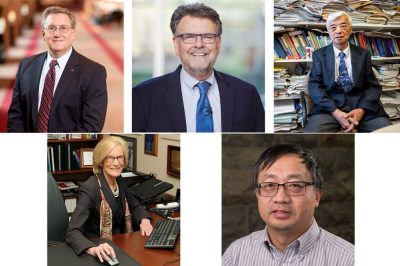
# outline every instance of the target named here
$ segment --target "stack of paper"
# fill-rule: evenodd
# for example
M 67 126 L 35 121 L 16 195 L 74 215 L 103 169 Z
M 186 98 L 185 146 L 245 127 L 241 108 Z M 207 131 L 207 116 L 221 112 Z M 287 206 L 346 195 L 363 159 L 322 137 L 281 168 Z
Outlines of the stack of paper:
M 385 64 L 383 65 L 375 66 L 378 72 L 377 77 L 382 87 L 383 91 L 387 90 L 391 90 L 400 89 L 400 85 L 399 74 L 400 64 Z

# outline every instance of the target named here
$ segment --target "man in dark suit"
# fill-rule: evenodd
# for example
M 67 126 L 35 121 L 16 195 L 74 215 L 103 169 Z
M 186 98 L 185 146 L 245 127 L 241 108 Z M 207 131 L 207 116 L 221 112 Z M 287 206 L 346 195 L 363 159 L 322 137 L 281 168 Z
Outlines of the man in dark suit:
M 182 64 L 174 72 L 143 82 L 133 89 L 132 100 L 132 131 L 137 132 L 257 132 L 264 132 L 264 109 L 259 94 L 253 85 L 234 77 L 217 71 L 213 69 L 215 63 L 221 47 L 222 24 L 218 14 L 215 10 L 203 4 L 180 5 L 173 13 L 170 25 L 173 35 L 173 41 L 176 53 L 180 58 Z
M 106 70 L 103 66 L 77 53 L 72 47 L 75 36 L 76 17 L 68 10 L 60 7 L 49 7 L 43 12 L 42 19 L 43 37 L 49 51 L 22 60 L 19 67 L 15 81 L 12 102 L 8 114 L 8 132 L 100 132 L 104 124 L 107 106 Z
M 346 12 L 337 12 L 329 15 L 327 22 L 327 29 L 332 41 L 332 44 L 317 50 L 313 54 L 313 64 L 309 79 L 308 90 L 314 105 L 310 111 L 308 121 L 305 128 L 305 132 L 336 132 L 342 129 L 346 132 L 369 132 L 391 124 L 380 102 L 380 97 L 382 89 L 372 70 L 371 62 L 371 58 L 368 52 L 363 48 L 349 44 L 348 40 L 352 32 L 351 22 L 351 18 Z

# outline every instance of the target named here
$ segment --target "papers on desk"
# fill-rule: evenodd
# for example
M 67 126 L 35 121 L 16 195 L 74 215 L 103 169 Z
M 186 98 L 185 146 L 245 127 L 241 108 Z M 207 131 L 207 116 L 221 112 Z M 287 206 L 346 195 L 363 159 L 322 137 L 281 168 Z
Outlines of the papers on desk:
M 124 178 L 132 177 L 137 176 L 135 173 L 131 172 L 125 172 L 121 173 L 121 176 Z

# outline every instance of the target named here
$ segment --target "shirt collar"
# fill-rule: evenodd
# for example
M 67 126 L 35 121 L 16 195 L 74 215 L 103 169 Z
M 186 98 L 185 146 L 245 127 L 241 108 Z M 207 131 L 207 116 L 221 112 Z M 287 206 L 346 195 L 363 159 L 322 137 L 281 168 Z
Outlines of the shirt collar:
M 348 48 L 346 48 L 342 51 L 334 46 L 333 44 L 333 47 L 335 56 L 336 57 L 334 58 L 339 57 L 339 53 L 342 52 L 344 52 L 347 58 L 350 54 L 350 44 L 349 42 L 347 47 Z
M 312 224 L 309 229 L 298 238 L 287 246 L 288 247 L 296 248 L 298 255 L 305 255 L 312 247 L 316 242 L 319 237 L 320 233 L 320 229 L 317 223 L 313 217 L 313 221 Z M 267 225 L 265 228 L 264 238 L 264 242 L 267 248 L 268 248 L 270 252 L 272 248 L 276 249 L 272 243 L 269 237 L 267 230 Z
M 57 59 L 56 58 L 59 67 L 61 68 L 59 69 L 64 69 L 72 53 L 72 46 L 65 54 Z M 54 60 L 48 51 L 46 61 L 47 66 L 53 60 Z
M 183 87 L 190 89 L 194 94 L 194 86 L 200 82 L 200 81 L 196 79 L 192 76 L 182 67 L 181 69 L 181 73 L 183 80 L 184 86 Z M 214 70 L 211 74 L 205 81 L 209 82 L 211 85 L 209 89 L 210 90 L 212 90 L 214 86 L 213 87 L 215 80 Z

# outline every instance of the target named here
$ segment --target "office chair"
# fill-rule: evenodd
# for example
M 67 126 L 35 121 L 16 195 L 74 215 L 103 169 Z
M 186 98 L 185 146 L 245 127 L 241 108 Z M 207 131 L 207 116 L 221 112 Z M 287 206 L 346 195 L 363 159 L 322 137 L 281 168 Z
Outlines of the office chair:
M 68 215 L 62 194 L 58 187 L 58 186 L 51 173 L 48 173 L 47 192 L 48 193 L 47 197 L 47 238 L 48 242 L 56 243 L 59 242 L 64 242 L 67 228 L 69 222 Z

